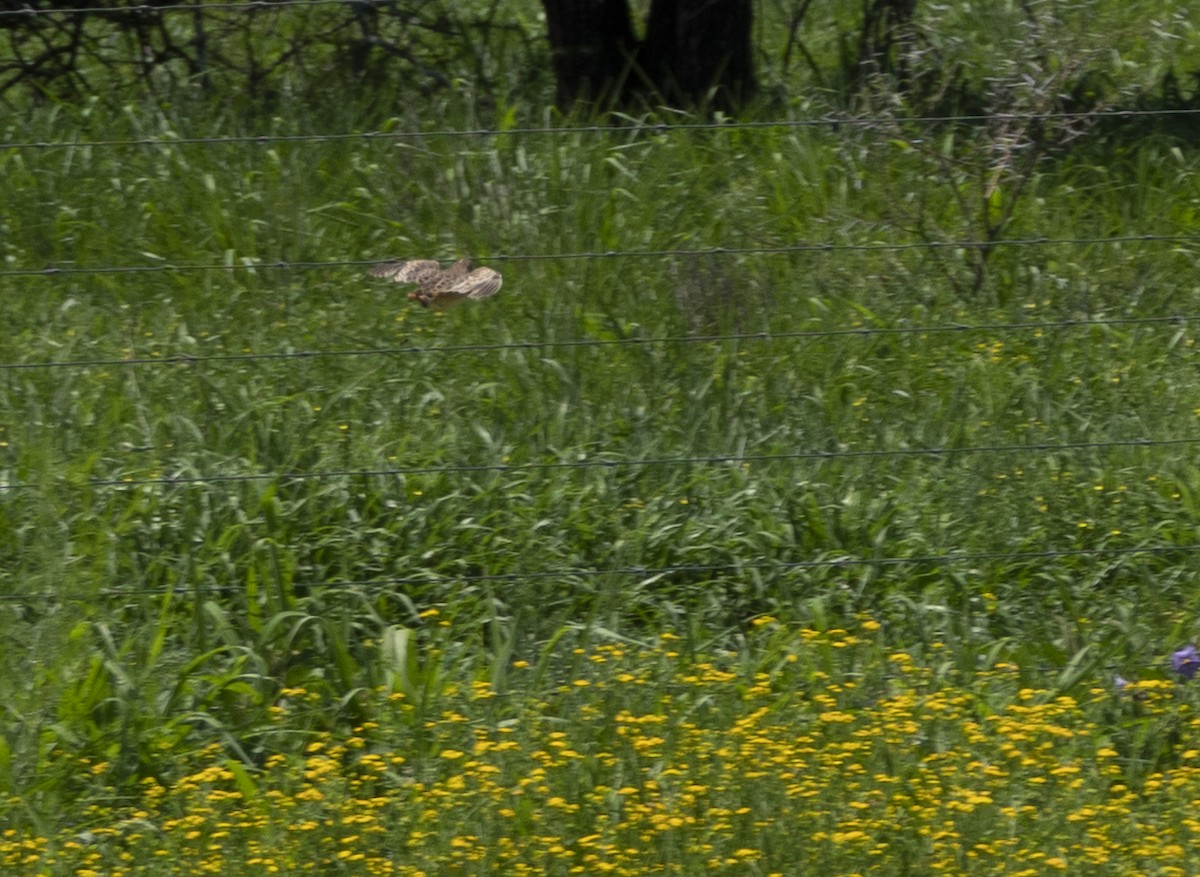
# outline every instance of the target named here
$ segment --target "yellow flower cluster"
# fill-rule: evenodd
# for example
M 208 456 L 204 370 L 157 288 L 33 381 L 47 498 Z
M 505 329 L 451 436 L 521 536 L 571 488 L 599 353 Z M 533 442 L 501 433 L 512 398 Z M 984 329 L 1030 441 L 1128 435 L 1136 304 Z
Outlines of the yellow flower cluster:
M 95 804 L 52 837 L 10 828 L 0 835 L 0 872 L 13 877 L 285 874 L 444 875 L 838 874 L 1194 874 L 1200 867 L 1200 727 L 1187 692 L 1163 681 L 1062 693 L 1030 686 L 1013 664 L 999 664 L 964 678 L 945 673 L 937 657 L 883 648 L 879 623 L 868 619 L 856 630 L 791 630 L 770 619 L 755 626 L 753 652 L 686 658 L 672 636 L 650 646 L 607 645 L 575 652 L 558 679 L 538 678 L 530 662 L 512 666 L 506 691 L 468 680 L 446 691 L 437 711 L 384 691 L 374 699 L 375 720 L 341 735 L 321 735 L 293 754 L 277 754 L 250 770 L 212 749 L 198 751 L 194 768 L 166 785 L 147 780 L 136 805 L 126 808 Z

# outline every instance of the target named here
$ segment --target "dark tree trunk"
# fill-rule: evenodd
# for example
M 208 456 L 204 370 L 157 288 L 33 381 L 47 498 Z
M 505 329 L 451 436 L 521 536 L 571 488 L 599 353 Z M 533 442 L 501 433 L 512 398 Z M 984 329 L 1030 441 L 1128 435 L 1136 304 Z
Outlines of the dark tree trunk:
M 752 0 L 652 0 L 644 40 L 639 43 L 634 34 L 628 0 L 543 0 L 554 62 L 559 106 L 566 109 L 582 101 L 605 107 L 650 106 L 665 103 L 673 106 L 731 110 L 753 94 L 756 88 L 752 48 Z
M 637 46 L 627 0 L 544 0 L 548 33 L 557 85 L 557 102 L 560 107 L 567 108 L 579 102 L 587 102 L 602 105 L 623 104 L 630 70 Z
M 639 63 L 656 92 L 671 106 L 705 106 L 730 111 L 751 96 L 756 88 L 752 51 L 752 0 L 654 0 L 649 13 L 646 36 L 638 56 Z

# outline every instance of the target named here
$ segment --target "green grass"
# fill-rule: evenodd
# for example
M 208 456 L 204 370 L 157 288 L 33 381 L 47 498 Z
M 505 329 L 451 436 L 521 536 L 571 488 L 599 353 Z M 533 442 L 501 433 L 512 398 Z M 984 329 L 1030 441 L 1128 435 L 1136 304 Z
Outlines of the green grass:
M 743 873 L 969 871 L 973 873 L 1186 873 L 1194 795 L 1194 690 L 1167 682 L 1169 652 L 1197 637 L 1199 383 L 1195 371 L 1197 156 L 1164 137 L 1126 146 L 1091 141 L 1037 165 L 1015 199 L 1002 240 L 1049 241 L 995 247 L 977 284 L 978 250 L 928 243 L 978 240 L 980 176 L 993 155 L 984 132 L 928 131 L 929 151 L 885 128 L 636 129 L 351 140 L 171 143 L 174 133 L 239 134 L 238 119 L 95 105 L 34 111 L 8 142 L 154 139 L 154 144 L 11 148 L 0 154 L 2 270 L 0 306 L 0 642 L 12 671 L 1 675 L 0 789 L 9 803 L 0 848 L 6 874 L 264 873 L 347 872 Z M 473 255 L 505 272 L 499 297 L 439 316 L 409 306 L 399 289 L 363 276 L 370 260 Z M 336 129 L 300 112 L 262 123 L 274 135 L 371 128 L 331 113 Z M 452 115 L 446 126 L 512 127 L 520 114 L 496 111 L 497 122 Z M 1115 673 L 1141 686 L 1119 697 Z

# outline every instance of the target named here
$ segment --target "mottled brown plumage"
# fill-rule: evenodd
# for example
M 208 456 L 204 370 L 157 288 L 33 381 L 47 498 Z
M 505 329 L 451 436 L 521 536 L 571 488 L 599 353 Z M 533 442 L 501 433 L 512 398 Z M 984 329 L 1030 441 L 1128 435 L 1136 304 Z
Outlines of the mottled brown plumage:
M 485 267 L 472 269 L 471 260 L 463 258 L 444 270 L 435 260 L 392 261 L 380 264 L 369 270 L 372 276 L 385 278 L 400 283 L 416 284 L 418 289 L 408 294 L 409 300 L 415 301 L 424 306 L 443 311 L 458 304 L 467 299 L 482 299 L 496 294 L 502 286 L 502 276 L 493 269 Z

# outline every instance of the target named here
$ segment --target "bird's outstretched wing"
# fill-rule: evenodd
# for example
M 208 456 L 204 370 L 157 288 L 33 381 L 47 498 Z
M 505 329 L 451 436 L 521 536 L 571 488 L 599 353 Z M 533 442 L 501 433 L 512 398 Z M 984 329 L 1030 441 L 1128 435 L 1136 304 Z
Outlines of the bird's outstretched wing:
M 491 297 L 498 292 L 502 284 L 502 276 L 492 268 L 482 267 L 472 271 L 452 286 L 448 291 L 463 294 L 472 299 L 481 299 Z
M 489 268 L 477 268 L 461 279 L 444 288 L 432 289 L 428 295 L 428 303 L 438 310 L 446 310 L 468 299 L 481 299 L 493 296 L 501 288 L 502 279 L 499 273 Z
M 371 268 L 369 272 L 371 276 L 389 279 L 399 283 L 410 283 L 425 284 L 433 280 L 442 274 L 442 270 L 438 262 L 434 260 L 411 260 L 386 262 Z

